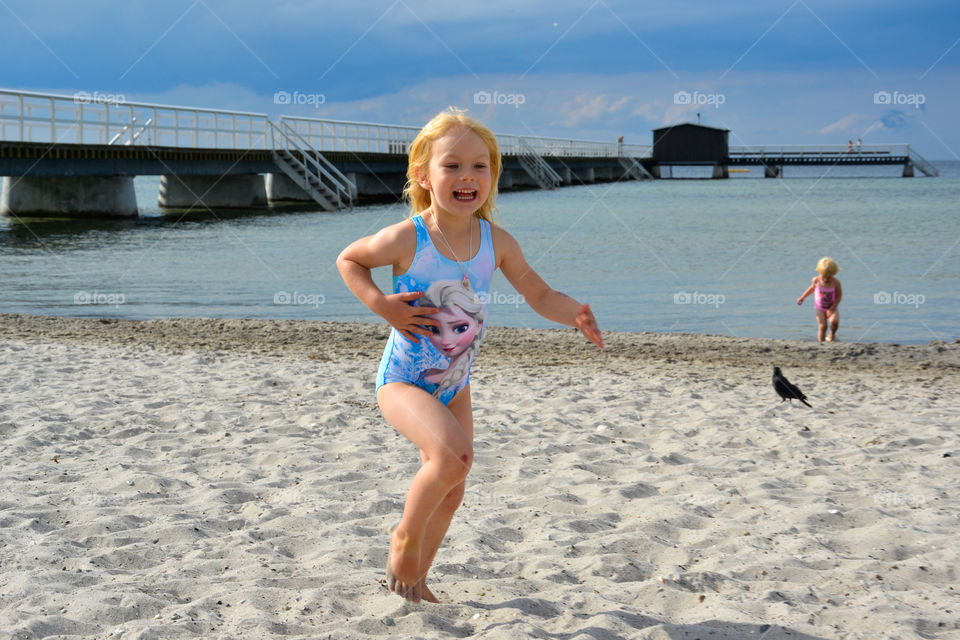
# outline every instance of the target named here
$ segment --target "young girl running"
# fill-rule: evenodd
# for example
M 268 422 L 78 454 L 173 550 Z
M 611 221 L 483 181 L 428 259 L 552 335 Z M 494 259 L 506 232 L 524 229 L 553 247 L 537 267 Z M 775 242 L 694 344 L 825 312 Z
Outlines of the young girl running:
M 555 322 L 576 327 L 601 349 L 603 341 L 591 308 L 549 287 L 527 262 L 516 240 L 491 220 L 502 163 L 496 138 L 487 127 L 453 109 L 436 116 L 424 127 L 410 146 L 405 195 L 413 207 L 410 218 L 350 244 L 339 256 L 336 264 L 349 289 L 366 305 L 393 326 L 377 374 L 377 401 L 386 420 L 420 449 L 422 465 L 410 485 L 401 521 L 391 535 L 387 574 L 389 589 L 409 600 L 438 602 L 426 584 L 426 576 L 464 493 L 465 480 L 473 462 L 473 426 L 469 378 L 470 367 L 483 337 L 491 278 L 497 267 L 536 312 Z M 373 282 L 371 269 L 392 266 L 394 286 L 392 294 L 384 294 Z
M 811 284 L 797 300 L 797 305 L 802 305 L 804 299 L 812 293 L 815 295 L 815 311 L 818 324 L 818 342 L 835 341 L 839 323 L 839 315 L 838 306 L 842 297 L 842 288 L 839 280 L 835 276 L 839 269 L 837 263 L 829 257 L 824 257 L 818 261 L 817 268 L 818 276 L 813 277 Z M 828 323 L 830 328 L 830 334 L 827 336 Z

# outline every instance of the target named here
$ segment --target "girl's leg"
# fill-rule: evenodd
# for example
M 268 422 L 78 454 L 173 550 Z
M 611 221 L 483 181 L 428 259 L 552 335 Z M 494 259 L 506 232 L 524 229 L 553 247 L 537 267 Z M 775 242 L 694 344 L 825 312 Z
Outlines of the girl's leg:
M 427 524 L 421 550 L 420 574 L 421 578 L 421 597 L 430 602 L 439 602 L 426 585 L 426 577 L 455 513 L 462 501 L 465 489 L 465 482 L 461 482 L 448 492 L 434 512 Z M 473 442 L 473 422 L 469 383 L 447 406 Z M 428 454 L 421 449 L 422 460 L 425 465 L 429 459 Z
M 388 579 L 391 590 L 415 602 L 419 601 L 422 594 L 420 568 L 427 525 L 437 508 L 452 489 L 465 480 L 473 459 L 472 432 L 468 433 L 449 409 L 423 389 L 407 383 L 389 383 L 381 387 L 378 393 L 378 402 L 385 418 L 403 435 L 425 453 L 427 459 L 415 476 L 408 493 L 402 519 L 392 535 L 390 558 L 388 562 Z
M 828 338 L 829 341 L 834 341 L 836 338 L 836 333 L 838 329 L 839 325 L 839 313 L 836 309 L 828 318 L 830 326 L 831 332 Z
M 827 320 L 826 313 L 818 309 L 816 312 L 816 317 L 818 324 L 818 341 L 822 343 L 825 339 L 827 328 Z

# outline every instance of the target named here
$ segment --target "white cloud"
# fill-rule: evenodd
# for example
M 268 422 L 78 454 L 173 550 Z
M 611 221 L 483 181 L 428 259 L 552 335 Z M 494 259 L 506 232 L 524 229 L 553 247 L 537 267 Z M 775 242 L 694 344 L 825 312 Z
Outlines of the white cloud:
M 838 133 L 854 133 L 856 129 L 862 128 L 859 125 L 865 120 L 873 120 L 870 116 L 864 114 L 852 113 L 829 125 L 818 130 L 817 133 L 821 135 L 830 135 Z

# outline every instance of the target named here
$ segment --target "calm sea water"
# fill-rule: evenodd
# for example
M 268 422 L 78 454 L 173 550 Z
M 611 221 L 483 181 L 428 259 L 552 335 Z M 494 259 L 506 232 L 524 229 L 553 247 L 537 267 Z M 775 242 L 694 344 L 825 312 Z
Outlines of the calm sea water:
M 519 239 L 529 261 L 551 285 L 592 305 L 603 329 L 716 334 L 746 337 L 816 339 L 812 296 L 799 308 L 794 301 L 809 284 L 819 257 L 829 255 L 840 264 L 844 297 L 840 307 L 842 340 L 912 343 L 960 339 L 960 162 L 937 163 L 941 177 L 900 179 L 896 168 L 831 171 L 787 168 L 787 179 L 759 179 L 756 170 L 725 181 L 693 180 L 630 182 L 500 194 L 501 223 Z M 161 213 L 156 205 L 159 177 L 136 178 L 141 218 L 131 221 L 0 220 L 0 311 L 34 314 L 136 318 L 173 317 L 232 317 L 379 321 L 348 292 L 334 267 L 335 256 L 351 241 L 404 217 L 403 205 L 364 206 L 337 213 L 310 211 L 179 216 Z M 494 280 L 490 324 L 520 327 L 556 326 L 533 313 L 498 273 Z M 388 269 L 375 274 L 382 289 L 390 286 Z

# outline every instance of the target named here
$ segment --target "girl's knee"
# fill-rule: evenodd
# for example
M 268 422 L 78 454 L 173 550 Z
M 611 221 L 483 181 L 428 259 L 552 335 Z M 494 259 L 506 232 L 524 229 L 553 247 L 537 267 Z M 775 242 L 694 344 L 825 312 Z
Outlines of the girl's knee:
M 436 456 L 430 458 L 436 461 L 438 468 L 438 472 L 442 478 L 449 482 L 460 484 L 465 480 L 472 466 L 473 458 L 473 453 L 472 449 L 461 448 L 457 449 L 451 448 Z

